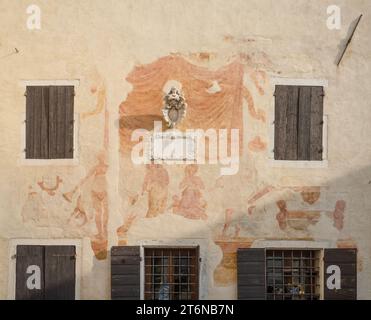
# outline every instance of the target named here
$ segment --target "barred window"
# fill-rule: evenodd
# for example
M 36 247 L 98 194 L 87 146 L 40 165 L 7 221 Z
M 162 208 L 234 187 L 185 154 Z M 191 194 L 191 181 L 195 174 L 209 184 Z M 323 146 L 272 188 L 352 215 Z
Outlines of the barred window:
M 144 296 L 146 300 L 198 300 L 199 279 L 198 274 L 198 263 L 199 259 L 198 248 L 145 248 L 145 291 Z

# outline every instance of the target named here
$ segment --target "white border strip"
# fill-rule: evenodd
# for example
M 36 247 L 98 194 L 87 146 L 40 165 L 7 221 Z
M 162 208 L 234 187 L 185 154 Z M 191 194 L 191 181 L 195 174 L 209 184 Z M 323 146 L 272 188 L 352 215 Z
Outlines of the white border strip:
M 275 77 L 271 78 L 271 83 L 273 87 L 276 85 L 283 85 L 304 86 L 318 86 L 326 87 L 330 86 L 328 80 L 322 79 L 304 79 L 286 78 L 282 78 Z
M 32 86 L 73 86 L 78 87 L 80 84 L 80 80 L 76 79 L 74 80 L 22 80 L 18 83 L 21 87 Z
M 16 259 L 13 258 L 16 253 L 17 245 L 68 245 L 75 246 L 76 250 L 75 280 L 75 300 L 80 300 L 81 281 L 82 269 L 82 240 L 76 239 L 9 239 L 9 267 L 8 290 L 8 300 L 15 300 L 16 274 Z

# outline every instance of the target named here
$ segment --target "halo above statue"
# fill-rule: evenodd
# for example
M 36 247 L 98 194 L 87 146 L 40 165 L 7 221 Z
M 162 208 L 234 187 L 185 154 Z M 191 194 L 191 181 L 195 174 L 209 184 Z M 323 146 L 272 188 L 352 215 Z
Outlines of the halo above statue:
M 164 97 L 164 105 L 162 110 L 164 118 L 167 123 L 169 128 L 175 128 L 176 125 L 180 123 L 183 118 L 185 117 L 186 113 L 187 103 L 186 105 L 185 99 L 181 91 L 174 87 L 172 87 L 168 93 Z

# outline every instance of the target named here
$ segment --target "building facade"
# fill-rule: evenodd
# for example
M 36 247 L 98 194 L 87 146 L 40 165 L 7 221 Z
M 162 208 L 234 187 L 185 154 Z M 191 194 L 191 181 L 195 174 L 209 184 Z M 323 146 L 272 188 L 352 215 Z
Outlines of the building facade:
M 0 0 L 0 124 L 1 129 L 0 290 L 0 299 L 329 299 L 371 299 L 371 217 L 371 148 L 369 144 L 371 113 L 371 47 L 369 43 L 371 3 L 365 0 L 311 1 L 195 1 L 31 1 Z M 354 36 L 338 66 L 336 62 L 356 25 Z M 361 13 L 364 17 L 355 25 Z

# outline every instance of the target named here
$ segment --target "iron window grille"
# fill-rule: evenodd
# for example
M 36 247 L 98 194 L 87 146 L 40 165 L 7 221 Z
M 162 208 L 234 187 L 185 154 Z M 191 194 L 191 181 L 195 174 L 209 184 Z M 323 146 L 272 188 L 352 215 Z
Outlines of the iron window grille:
M 266 294 L 268 300 L 320 300 L 320 251 L 312 250 L 266 250 Z
M 198 248 L 144 248 L 145 264 L 145 287 L 144 298 L 147 300 L 198 300 L 198 295 L 199 280 L 198 271 L 199 270 L 198 263 L 199 259 Z

